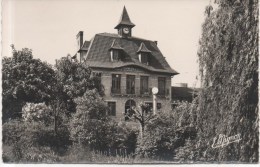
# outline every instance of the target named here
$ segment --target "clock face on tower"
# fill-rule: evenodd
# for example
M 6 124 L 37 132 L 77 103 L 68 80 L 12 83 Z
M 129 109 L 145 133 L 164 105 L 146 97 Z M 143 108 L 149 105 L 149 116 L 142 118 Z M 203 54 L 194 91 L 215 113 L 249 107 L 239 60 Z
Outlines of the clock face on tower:
M 128 34 L 129 32 L 129 28 L 123 28 L 123 30 L 124 34 Z

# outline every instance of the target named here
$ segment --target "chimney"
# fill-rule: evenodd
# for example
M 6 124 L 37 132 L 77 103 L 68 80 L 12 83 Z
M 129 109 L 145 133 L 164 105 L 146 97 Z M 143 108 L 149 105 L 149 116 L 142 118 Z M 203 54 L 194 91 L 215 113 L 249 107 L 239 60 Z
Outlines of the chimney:
M 154 41 L 157 46 L 158 42 L 159 41 Z
M 83 44 L 83 31 L 79 31 L 79 32 L 76 37 L 77 41 L 77 45 L 78 51 L 79 51 Z

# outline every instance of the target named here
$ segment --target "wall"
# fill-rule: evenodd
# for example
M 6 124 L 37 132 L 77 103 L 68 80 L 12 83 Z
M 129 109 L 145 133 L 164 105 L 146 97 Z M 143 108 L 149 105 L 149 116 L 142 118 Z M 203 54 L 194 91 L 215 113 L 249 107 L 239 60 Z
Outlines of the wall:
M 166 77 L 166 89 L 168 89 L 168 94 L 164 97 L 157 97 L 157 101 L 159 104 L 160 102 L 162 107 L 161 110 L 170 110 L 171 108 L 171 76 L 169 75 L 164 74 L 159 74 L 151 73 L 140 68 L 136 67 L 122 67 L 124 68 L 112 69 L 114 70 L 106 69 L 107 70 L 101 69 L 92 69 L 94 73 L 95 72 L 101 72 L 101 81 L 105 89 L 105 93 L 104 100 L 107 101 L 111 101 L 116 102 L 116 119 L 119 120 L 124 120 L 125 105 L 126 101 L 131 99 L 135 101 L 137 106 L 142 102 L 144 103 L 147 102 L 152 102 L 152 95 L 146 96 L 148 95 L 141 95 L 140 92 L 140 76 L 149 76 L 148 85 L 149 88 L 156 87 L 158 87 L 158 77 Z M 119 95 L 115 95 L 111 94 L 112 80 L 112 74 L 121 74 L 121 94 Z M 126 92 L 126 75 L 135 75 L 135 95 L 127 95 Z

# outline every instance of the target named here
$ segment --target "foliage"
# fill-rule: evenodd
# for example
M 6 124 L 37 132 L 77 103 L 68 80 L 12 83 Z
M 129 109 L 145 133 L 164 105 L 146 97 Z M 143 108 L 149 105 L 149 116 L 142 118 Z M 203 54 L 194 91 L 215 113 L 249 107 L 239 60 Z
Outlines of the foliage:
M 92 119 L 87 119 L 85 122 L 84 126 L 82 131 L 80 131 L 72 132 L 72 138 L 74 142 L 74 143 L 78 143 L 82 145 L 91 149 L 92 150 L 108 151 L 112 154 L 110 155 L 115 155 L 115 153 L 117 149 L 121 149 L 126 150 L 127 154 L 129 153 L 133 153 L 135 151 L 136 137 L 136 131 L 132 131 L 129 129 L 120 127 L 113 121 L 100 120 Z M 78 131 L 79 127 L 78 129 L 74 127 L 76 131 L 77 129 Z
M 86 117 L 90 119 L 99 119 L 97 120 L 107 119 L 107 113 L 108 111 L 106 103 L 104 102 L 102 98 L 98 93 L 96 89 L 92 89 L 94 90 L 87 90 L 83 96 L 81 97 L 76 98 L 74 101 L 76 102 L 77 106 L 77 112 L 75 116 L 76 117 L 81 118 L 79 117 L 86 119 Z
M 51 128 L 40 122 L 27 122 L 19 120 L 12 120 L 3 124 L 3 145 L 6 147 L 3 147 L 3 159 L 7 162 L 54 162 L 59 161 L 59 155 L 65 152 L 67 147 L 71 144 L 69 140 L 69 133 L 64 130 L 62 132 L 63 135 L 56 135 Z
M 138 122 L 140 126 L 140 137 L 142 138 L 146 124 L 147 124 L 147 122 L 153 118 L 154 118 L 154 115 L 150 108 L 150 106 L 146 104 L 140 103 L 137 108 L 133 106 L 133 107 L 128 109 L 127 112 L 126 117 L 133 121 L 138 121 Z
M 158 161 L 155 161 L 151 159 L 146 159 L 142 158 L 142 159 L 129 155 L 128 155 L 123 152 L 120 153 L 120 150 L 117 151 L 116 155 L 110 155 L 112 154 L 108 151 L 98 151 L 96 150 L 92 151 L 85 147 L 82 147 L 82 145 L 76 144 L 72 146 L 71 146 L 65 156 L 61 157 L 61 162 L 68 163 L 105 163 L 122 164 L 145 163 L 158 163 Z
M 30 162 L 35 162 L 31 158 L 38 153 L 30 151 L 36 149 L 41 149 L 38 143 L 39 140 L 41 140 L 39 131 L 42 131 L 41 124 L 31 124 L 21 121 L 16 120 L 14 121 L 10 121 L 6 123 L 3 124 L 3 144 L 6 146 L 12 146 L 11 150 L 13 154 L 14 157 L 5 157 L 5 159 L 9 160 L 12 162 L 21 162 L 25 161 Z M 3 150 L 4 154 L 7 150 Z M 43 152 L 42 155 L 44 154 Z
M 83 96 L 74 100 L 77 104 L 77 110 L 75 114 L 73 114 L 70 124 L 71 137 L 74 142 L 82 144 L 84 147 L 88 147 L 95 150 L 106 150 L 110 149 L 111 153 L 115 149 L 124 148 L 128 150 L 128 152 L 134 152 L 136 140 L 136 131 L 131 130 L 123 125 L 119 126 L 116 122 L 109 118 L 107 114 L 108 113 L 107 106 L 98 93 L 95 89 L 93 90 L 88 90 Z
M 32 122 L 41 122 L 45 124 L 46 125 L 50 125 L 53 121 L 51 115 L 51 111 L 50 107 L 46 106 L 46 104 L 42 103 L 37 103 L 39 104 L 33 103 L 26 103 L 26 104 L 22 109 L 22 116 L 25 121 Z
M 62 86 L 63 84 L 63 90 L 69 97 L 74 98 L 83 95 L 90 85 L 90 77 L 91 71 L 84 63 L 80 63 L 76 61 L 74 62 L 69 59 L 65 57 L 57 61 L 55 66 L 57 70 L 57 77 L 58 81 Z
M 110 136 L 113 136 L 112 140 L 112 144 L 110 148 L 109 149 L 111 155 L 117 155 L 116 150 L 124 150 L 126 155 L 133 154 L 135 153 L 136 145 L 137 143 L 138 129 L 133 127 L 129 127 L 125 122 L 118 122 L 120 123 L 116 124 L 116 129 L 115 133 Z
M 50 65 L 45 62 L 43 62 L 38 59 L 34 59 L 32 53 L 31 49 L 24 48 L 20 51 L 13 49 L 13 53 L 12 57 L 3 57 L 2 62 L 2 86 L 3 90 L 2 94 L 3 100 L 3 121 L 7 120 L 7 119 L 21 116 L 20 112 L 23 105 L 27 102 L 33 102 L 37 103 L 42 102 L 47 102 L 51 99 L 52 89 L 51 85 L 55 80 L 54 75 L 54 71 Z
M 106 117 L 107 109 L 107 108 L 104 102 L 101 97 L 97 94 L 96 90 L 88 90 L 83 96 L 76 99 L 74 100 L 77 104 L 77 109 L 76 113 L 72 115 L 72 118 L 70 123 L 70 127 L 71 137 L 74 142 L 78 141 L 84 145 L 88 145 L 93 148 L 100 149 L 101 149 L 107 145 L 110 141 L 106 141 L 106 136 L 108 132 L 109 134 L 109 122 L 105 121 L 109 118 Z
M 187 139 L 183 147 L 180 147 L 175 150 L 176 154 L 174 158 L 174 160 L 179 162 L 180 163 L 192 163 L 196 162 L 197 163 L 202 160 L 201 158 L 202 156 L 198 150 L 198 143 L 196 143 L 196 140 L 193 140 Z
M 85 64 L 77 62 L 78 61 L 73 61 L 67 57 L 60 58 L 62 59 L 56 61 L 55 68 L 55 75 L 56 81 L 52 100 L 50 104 L 53 112 L 54 122 L 54 130 L 56 134 L 60 125 L 61 126 L 66 123 L 66 119 L 70 117 L 72 112 L 73 114 L 76 110 L 76 104 L 73 99 L 83 95 L 87 89 L 91 88 L 92 89 L 94 87 L 90 77 L 91 71 Z M 65 120 L 61 119 L 65 117 Z
M 203 156 L 202 159 L 208 161 L 229 161 L 252 162 L 258 162 L 258 146 L 259 141 L 258 124 L 259 120 L 258 115 L 258 27 L 258 0 L 232 0 L 228 1 L 222 0 L 218 0 L 219 7 L 207 16 L 203 25 L 203 32 L 200 41 L 200 47 L 198 52 L 203 89 L 199 97 L 198 116 L 198 125 L 200 140 L 201 138 L 200 152 Z M 233 143 L 228 145 L 223 148 L 211 148 L 213 138 L 220 134 L 230 136 L 241 134 L 242 140 L 237 143 Z
M 90 84 L 88 88 L 91 90 L 92 89 L 96 89 L 98 91 L 99 95 L 103 96 L 104 94 L 104 87 L 101 82 L 101 78 L 97 76 L 93 75 L 90 77 Z
M 193 114 L 190 113 L 190 108 L 191 104 L 184 102 L 185 103 L 180 103 L 178 107 L 174 111 L 170 112 L 160 112 L 152 119 L 149 122 L 146 126 L 144 133 L 143 138 L 139 138 L 137 150 L 137 154 L 142 155 L 140 156 L 146 157 L 146 156 L 150 158 L 162 160 L 173 160 L 176 153 L 176 149 L 180 147 L 184 146 L 186 140 L 191 139 L 193 140 L 196 136 L 196 130 L 193 124 Z
M 95 79 L 91 78 L 91 70 L 84 63 L 80 63 L 76 61 L 73 61 L 67 57 L 60 58 L 62 59 L 56 61 L 55 70 L 56 77 L 56 81 L 54 89 L 55 90 L 53 96 L 54 97 L 51 102 L 51 106 L 53 110 L 54 122 L 54 131 L 57 132 L 58 126 L 58 122 L 62 122 L 65 120 L 61 120 L 59 115 L 64 113 L 69 117 L 70 117 L 72 112 L 73 114 L 76 110 L 76 104 L 74 100 L 74 98 L 81 97 L 86 91 L 90 89 L 101 88 L 101 82 L 99 82 Z

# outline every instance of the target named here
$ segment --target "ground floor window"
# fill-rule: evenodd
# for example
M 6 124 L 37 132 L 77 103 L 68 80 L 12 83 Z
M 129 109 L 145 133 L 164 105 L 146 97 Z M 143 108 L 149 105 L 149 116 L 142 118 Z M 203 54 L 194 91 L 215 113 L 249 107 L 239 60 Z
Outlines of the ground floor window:
M 108 102 L 108 109 L 109 107 L 108 114 L 110 116 L 116 116 L 116 102 Z
M 133 114 L 133 110 L 136 106 L 136 102 L 133 100 L 128 100 L 127 102 L 126 100 L 125 107 L 125 121 L 129 120 L 129 119 L 132 115 Z

